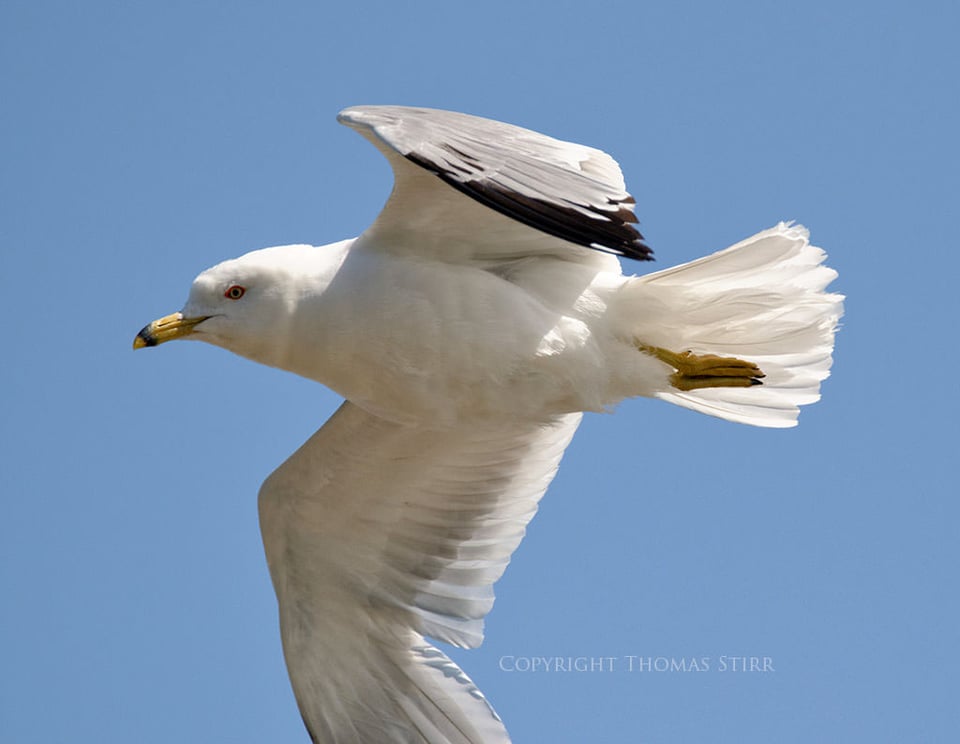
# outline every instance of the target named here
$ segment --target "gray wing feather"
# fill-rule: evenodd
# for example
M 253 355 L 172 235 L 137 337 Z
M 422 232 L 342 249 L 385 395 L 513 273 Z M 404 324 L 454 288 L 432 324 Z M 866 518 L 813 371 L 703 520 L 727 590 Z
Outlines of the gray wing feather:
M 574 245 L 637 259 L 652 259 L 652 252 L 635 226 L 634 199 L 626 190 L 620 168 L 608 154 L 592 148 L 551 138 L 524 128 L 464 114 L 430 109 L 389 106 L 362 106 L 341 111 L 339 121 L 363 133 L 391 160 L 398 181 L 393 194 L 408 208 L 417 208 L 401 192 L 407 185 L 394 152 L 479 203 L 522 224 Z M 421 233 L 428 223 L 421 219 L 416 222 Z M 417 202 L 427 208 L 427 198 Z M 432 223 L 443 229 L 441 220 Z M 391 222 L 399 221 L 395 213 Z

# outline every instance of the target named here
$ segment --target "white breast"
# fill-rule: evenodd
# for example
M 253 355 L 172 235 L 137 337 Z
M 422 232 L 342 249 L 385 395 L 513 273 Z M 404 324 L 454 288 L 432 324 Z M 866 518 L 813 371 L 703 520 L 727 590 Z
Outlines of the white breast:
M 430 260 L 409 260 L 354 244 L 332 282 L 316 297 L 304 302 L 296 320 L 298 337 L 317 339 L 325 350 L 323 357 L 293 354 L 281 367 L 321 382 L 371 412 L 392 420 L 409 422 L 427 419 L 437 424 L 451 424 L 466 417 L 539 416 L 566 411 L 595 409 L 609 403 L 595 387 L 605 385 L 602 342 L 603 302 L 592 289 L 597 269 L 568 262 L 538 259 L 535 266 L 519 263 L 497 271 Z

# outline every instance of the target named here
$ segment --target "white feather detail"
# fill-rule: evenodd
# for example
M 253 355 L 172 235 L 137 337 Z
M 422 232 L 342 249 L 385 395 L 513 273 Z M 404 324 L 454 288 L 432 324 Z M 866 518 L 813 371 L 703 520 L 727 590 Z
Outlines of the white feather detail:
M 450 660 L 424 643 L 424 634 L 466 648 L 482 643 L 483 619 L 494 603 L 492 584 L 501 576 L 581 419 L 576 413 L 541 422 L 503 422 L 493 429 L 480 426 L 430 430 L 385 421 L 347 403 L 264 483 L 260 496 L 261 525 L 267 558 L 280 606 L 281 634 L 293 688 L 307 726 L 319 741 L 402 742 L 475 744 L 508 741 L 505 729 L 477 689 Z
M 682 351 L 738 357 L 758 364 L 766 375 L 762 386 L 750 388 L 715 388 L 686 392 L 668 389 L 656 393 L 656 397 L 703 413 L 746 424 L 779 428 L 795 426 L 800 406 L 819 400 L 820 383 L 829 375 L 835 332 L 843 310 L 843 296 L 824 291 L 837 272 L 823 265 L 825 251 L 810 244 L 807 229 L 782 222 L 731 247 L 692 262 L 629 280 L 622 290 L 628 297 L 618 309 L 633 319 L 635 335 L 646 343 Z

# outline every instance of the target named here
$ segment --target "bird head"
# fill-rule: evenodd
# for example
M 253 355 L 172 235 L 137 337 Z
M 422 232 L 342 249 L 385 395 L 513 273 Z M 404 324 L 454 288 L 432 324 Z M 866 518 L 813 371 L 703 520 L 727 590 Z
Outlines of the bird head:
M 201 340 L 224 348 L 259 362 L 276 366 L 285 351 L 279 345 L 291 335 L 286 332 L 292 320 L 295 302 L 300 294 L 299 287 L 314 273 L 309 270 L 315 254 L 321 252 L 311 246 L 295 245 L 262 249 L 221 263 L 203 272 L 193 281 L 187 302 L 181 310 L 158 319 L 145 326 L 134 339 L 133 349 L 155 346 L 176 339 Z

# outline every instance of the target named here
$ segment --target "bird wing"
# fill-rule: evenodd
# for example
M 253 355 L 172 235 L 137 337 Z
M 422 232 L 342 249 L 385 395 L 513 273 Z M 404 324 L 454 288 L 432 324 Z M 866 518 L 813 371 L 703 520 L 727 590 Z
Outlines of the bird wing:
M 507 741 L 506 731 L 479 691 L 455 664 L 422 638 L 425 634 L 461 647 L 476 647 L 483 639 L 483 619 L 495 600 L 491 586 L 501 576 L 580 421 L 580 414 L 567 414 L 542 423 L 505 422 L 500 428 L 483 427 L 433 431 L 387 422 L 346 401 L 334 416 L 265 481 L 260 493 L 260 517 L 266 553 L 279 604 L 282 639 L 291 680 L 304 720 L 316 741 L 409 742 L 470 742 Z
M 599 263 L 597 251 L 648 260 L 653 254 L 634 225 L 633 198 L 626 190 L 621 170 L 612 157 L 599 150 L 551 138 L 524 128 L 464 114 L 430 109 L 393 106 L 360 106 L 341 111 L 337 120 L 359 131 L 387 157 L 396 177 L 393 192 L 378 218 L 365 235 L 381 247 L 441 255 L 445 260 L 496 261 L 541 254 L 561 256 L 565 259 Z

